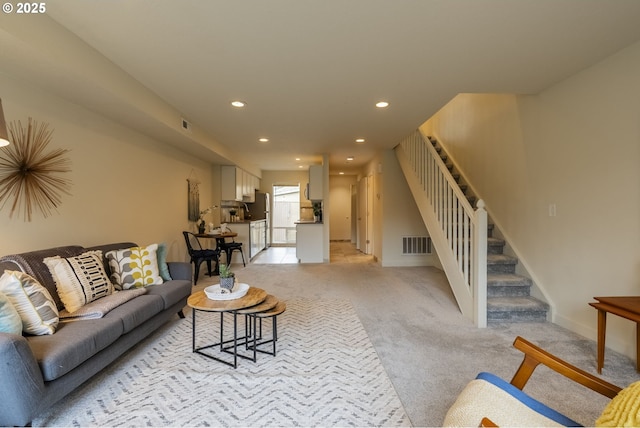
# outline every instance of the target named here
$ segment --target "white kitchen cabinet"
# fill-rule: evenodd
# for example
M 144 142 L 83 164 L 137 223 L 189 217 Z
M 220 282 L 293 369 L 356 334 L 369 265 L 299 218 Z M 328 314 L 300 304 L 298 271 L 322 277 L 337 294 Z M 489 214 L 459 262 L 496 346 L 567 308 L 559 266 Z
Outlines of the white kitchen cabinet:
M 221 200 L 232 201 L 238 201 L 251 203 L 255 202 L 255 189 L 259 187 L 259 181 L 256 177 L 240 168 L 233 166 L 223 165 L 221 168 Z
M 323 223 L 301 222 L 296 224 L 296 257 L 299 259 L 300 263 L 323 263 Z
M 243 170 L 243 199 L 242 197 L 243 202 L 251 203 L 255 202 L 255 196 L 256 182 L 257 178 L 251 174 Z
M 314 201 L 319 201 L 323 200 L 323 165 L 312 165 L 309 169 L 309 182 L 307 199 Z
M 250 245 L 250 258 L 254 257 L 264 249 L 266 248 L 266 220 L 259 220 L 257 221 L 252 221 L 250 224 L 250 236 L 251 240 Z
M 243 195 L 242 169 L 232 166 L 223 165 L 221 168 L 221 200 L 232 201 L 242 201 Z

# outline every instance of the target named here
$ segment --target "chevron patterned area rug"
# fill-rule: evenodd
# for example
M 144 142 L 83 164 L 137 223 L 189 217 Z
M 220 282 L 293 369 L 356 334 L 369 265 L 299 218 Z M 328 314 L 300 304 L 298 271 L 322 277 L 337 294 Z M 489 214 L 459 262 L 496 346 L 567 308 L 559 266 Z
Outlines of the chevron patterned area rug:
M 105 370 L 33 421 L 33 426 L 409 426 L 410 421 L 365 331 L 350 302 L 346 300 L 316 300 L 297 299 L 287 301 L 287 311 L 278 318 L 277 356 L 259 354 L 257 363 L 240 358 L 237 370 L 191 352 L 192 320 L 190 313 L 183 319 L 172 321 Z M 198 312 L 197 317 L 197 346 L 216 342 L 219 319 L 218 315 Z M 266 322 L 264 332 L 269 335 L 271 322 Z

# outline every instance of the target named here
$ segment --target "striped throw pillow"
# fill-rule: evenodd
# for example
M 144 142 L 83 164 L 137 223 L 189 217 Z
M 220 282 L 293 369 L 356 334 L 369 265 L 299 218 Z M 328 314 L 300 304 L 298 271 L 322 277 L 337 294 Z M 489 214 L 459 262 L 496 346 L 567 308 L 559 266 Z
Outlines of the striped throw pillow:
M 26 334 L 37 335 L 49 335 L 55 332 L 59 322 L 59 314 L 55 303 L 50 294 L 36 279 L 25 273 L 18 271 L 5 271 L 0 280 L 0 292 L 4 293 L 16 310 L 22 321 L 22 332 Z

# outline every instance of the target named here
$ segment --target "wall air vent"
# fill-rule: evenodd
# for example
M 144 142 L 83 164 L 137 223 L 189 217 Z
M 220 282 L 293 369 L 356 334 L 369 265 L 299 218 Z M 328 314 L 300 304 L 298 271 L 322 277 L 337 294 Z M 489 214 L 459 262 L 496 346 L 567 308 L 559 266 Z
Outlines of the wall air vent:
M 183 130 L 190 132 L 192 131 L 192 127 L 191 123 L 186 120 L 187 119 L 182 118 L 181 121 L 181 126 Z
M 410 236 L 408 237 L 402 237 L 402 255 L 418 255 L 431 254 L 431 241 L 430 237 L 422 236 L 423 237 Z

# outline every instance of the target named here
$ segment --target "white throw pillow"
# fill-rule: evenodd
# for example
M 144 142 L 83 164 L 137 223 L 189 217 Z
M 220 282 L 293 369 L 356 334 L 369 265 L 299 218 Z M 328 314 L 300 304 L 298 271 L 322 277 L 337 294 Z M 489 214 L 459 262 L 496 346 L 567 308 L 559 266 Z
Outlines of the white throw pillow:
M 18 271 L 5 271 L 0 280 L 0 292 L 4 293 L 19 315 L 22 322 L 22 332 L 34 335 L 46 335 L 53 334 L 56 330 L 59 320 L 59 315 L 56 305 L 47 289 L 40 284 L 36 279 L 25 273 Z
M 9 299 L 4 293 L 0 292 L 0 332 L 21 335 L 22 333 L 22 321 L 20 316 L 15 308 Z
M 58 256 L 46 258 L 42 261 L 47 265 L 55 282 L 60 299 L 69 313 L 74 312 L 86 304 L 113 293 L 113 287 L 104 269 L 101 250 L 89 251 L 74 257 L 63 258 Z

